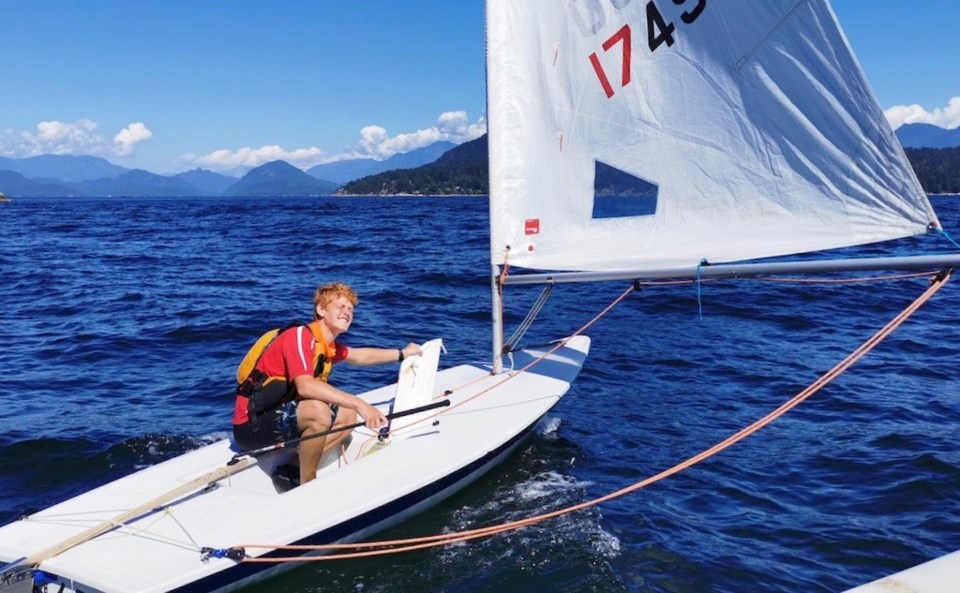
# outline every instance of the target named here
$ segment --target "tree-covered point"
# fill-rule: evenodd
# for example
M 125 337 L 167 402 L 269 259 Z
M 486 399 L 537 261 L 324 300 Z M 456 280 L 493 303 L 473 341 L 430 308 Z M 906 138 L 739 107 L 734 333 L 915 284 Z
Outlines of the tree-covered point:
M 458 146 L 448 151 L 432 163 L 413 169 L 394 170 L 362 178 L 345 184 L 337 193 L 343 195 L 395 195 L 402 194 L 425 195 L 484 195 L 489 192 L 488 173 L 487 135 Z
M 931 194 L 950 193 L 960 193 L 960 146 L 951 148 L 905 148 L 906 154 L 913 167 L 922 186 L 926 192 Z

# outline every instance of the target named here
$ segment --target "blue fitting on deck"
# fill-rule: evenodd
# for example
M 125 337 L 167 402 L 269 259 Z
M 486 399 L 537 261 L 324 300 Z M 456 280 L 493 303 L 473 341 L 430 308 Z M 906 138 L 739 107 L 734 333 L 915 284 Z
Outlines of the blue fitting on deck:
M 216 549 L 208 547 L 204 547 L 200 549 L 201 555 L 201 562 L 208 562 L 210 558 L 225 558 L 237 561 L 242 561 L 246 556 L 245 549 L 236 547 L 223 549 Z
M 56 583 L 56 579 L 47 574 L 41 570 L 35 570 L 33 573 L 33 581 L 34 589 L 41 588 L 48 584 Z

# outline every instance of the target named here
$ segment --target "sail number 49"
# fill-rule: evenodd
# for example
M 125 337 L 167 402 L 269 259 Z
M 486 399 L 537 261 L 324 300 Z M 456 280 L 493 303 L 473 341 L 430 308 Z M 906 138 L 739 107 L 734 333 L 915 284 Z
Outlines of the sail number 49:
M 656 51 L 663 43 L 670 47 L 675 43 L 674 35 L 676 28 L 676 24 L 666 21 L 654 1 L 650 0 L 646 5 L 646 23 L 648 46 L 651 52 Z M 631 80 L 631 66 L 632 34 L 629 22 L 603 43 L 602 47 L 604 52 L 609 51 L 619 45 L 622 51 L 621 70 L 621 87 L 627 86 Z M 605 72 L 596 52 L 588 56 L 600 83 L 608 99 L 614 95 L 614 90 Z M 706 0 L 695 0 L 695 6 L 680 15 L 681 21 L 686 24 L 691 24 L 700 16 L 706 5 Z M 679 6 L 686 4 L 688 0 L 672 0 L 674 4 Z

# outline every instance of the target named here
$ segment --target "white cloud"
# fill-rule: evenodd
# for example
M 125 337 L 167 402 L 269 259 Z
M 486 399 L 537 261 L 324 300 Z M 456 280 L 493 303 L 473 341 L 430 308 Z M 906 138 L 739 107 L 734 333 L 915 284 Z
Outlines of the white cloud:
M 130 123 L 114 137 L 114 145 L 116 153 L 121 156 L 127 156 L 132 154 L 137 144 L 153 137 L 152 133 L 142 122 Z
M 105 145 L 103 138 L 97 132 L 97 123 L 88 119 L 82 119 L 72 123 L 67 123 L 54 120 L 40 122 L 36 127 L 36 132 L 26 131 L 19 133 L 16 145 L 12 147 L 12 151 L 21 156 L 34 156 L 44 154 L 68 155 L 73 154 L 103 154 Z
M 442 131 L 448 140 L 459 143 L 475 139 L 487 132 L 485 118 L 481 117 L 476 123 L 470 124 L 465 111 L 457 111 L 455 112 L 445 112 L 438 118 L 438 122 Z
M 367 126 L 361 130 L 361 146 L 364 152 L 373 157 L 379 159 L 387 158 L 395 154 L 406 152 L 432 144 L 442 139 L 442 135 L 437 126 L 409 133 L 400 134 L 390 138 L 382 127 L 374 126 Z
M 344 160 L 364 158 L 385 159 L 398 153 L 406 152 L 432 144 L 438 141 L 450 141 L 458 144 L 478 137 L 486 132 L 485 120 L 481 117 L 476 123 L 470 123 L 466 112 L 462 111 L 443 112 L 438 118 L 436 125 L 412 132 L 390 136 L 382 126 L 370 125 L 360 129 L 360 142 L 356 147 L 337 154 L 328 154 L 316 147 L 288 150 L 276 145 L 257 148 L 247 147 L 236 150 L 220 149 L 205 155 L 187 154 L 181 157 L 182 161 L 190 166 L 198 166 L 217 171 L 235 172 L 256 167 L 272 161 L 283 160 L 302 169 L 307 169 L 315 165 Z
M 116 135 L 112 144 L 98 133 L 98 123 L 89 119 L 81 119 L 72 123 L 53 120 L 40 122 L 36 127 L 36 131 L 6 131 L 0 139 L 3 145 L 0 150 L 4 155 L 14 157 L 27 157 L 45 154 L 66 155 L 86 155 L 107 156 L 113 154 L 126 157 L 132 153 L 136 144 L 150 138 L 152 134 L 143 123 L 132 123 Z
M 885 114 L 894 130 L 905 124 L 912 123 L 926 123 L 949 129 L 960 127 L 960 97 L 952 97 L 946 107 L 937 107 L 930 113 L 919 104 L 896 106 L 886 110 Z
M 185 162 L 215 170 L 223 171 L 241 168 L 253 168 L 274 161 L 283 160 L 302 169 L 309 168 L 324 161 L 325 153 L 321 149 L 314 147 L 297 149 L 289 151 L 277 145 L 256 148 L 245 147 L 235 151 L 224 149 L 218 150 L 206 155 L 187 154 L 181 158 Z
M 481 136 L 486 130 L 485 119 L 481 117 L 476 123 L 471 124 L 465 111 L 443 112 L 438 118 L 435 126 L 390 137 L 384 128 L 374 125 L 364 127 L 361 131 L 360 147 L 362 152 L 374 158 L 384 159 L 399 153 L 406 152 L 432 144 L 438 141 L 450 141 L 458 144 Z

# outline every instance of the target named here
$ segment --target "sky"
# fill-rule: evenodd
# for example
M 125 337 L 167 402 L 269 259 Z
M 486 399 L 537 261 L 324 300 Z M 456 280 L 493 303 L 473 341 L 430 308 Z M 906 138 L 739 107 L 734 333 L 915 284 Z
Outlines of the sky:
M 229 174 L 281 158 L 301 168 L 348 158 L 369 157 L 381 159 L 441 140 L 464 142 L 485 131 L 484 9 L 482 0 L 287 0 L 281 2 L 223 0 L 0 0 L 0 156 L 19 158 L 41 154 L 91 154 L 123 166 L 167 175 L 199 167 Z M 960 127 L 960 3 L 956 0 L 833 0 L 833 7 L 892 125 L 924 121 L 948 128 Z

